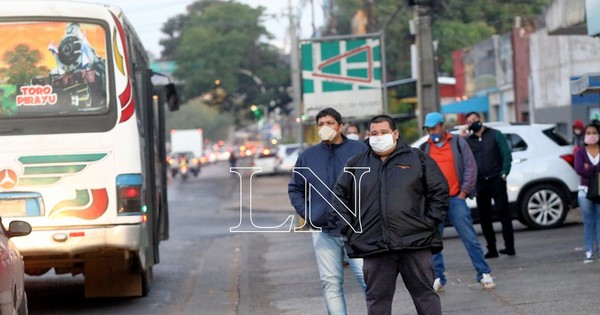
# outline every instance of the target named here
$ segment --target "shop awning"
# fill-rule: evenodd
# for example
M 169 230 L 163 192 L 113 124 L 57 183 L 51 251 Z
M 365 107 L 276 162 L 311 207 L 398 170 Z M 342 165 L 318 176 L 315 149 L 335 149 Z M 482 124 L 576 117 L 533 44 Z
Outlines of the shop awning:
M 571 78 L 570 83 L 571 95 L 577 95 L 587 93 L 596 93 L 600 92 L 600 73 L 592 73 L 586 74 L 580 77 L 575 77 Z
M 441 114 L 465 114 L 474 111 L 479 113 L 488 112 L 489 110 L 489 100 L 488 96 L 480 96 L 476 97 L 473 97 L 466 100 L 441 106 Z

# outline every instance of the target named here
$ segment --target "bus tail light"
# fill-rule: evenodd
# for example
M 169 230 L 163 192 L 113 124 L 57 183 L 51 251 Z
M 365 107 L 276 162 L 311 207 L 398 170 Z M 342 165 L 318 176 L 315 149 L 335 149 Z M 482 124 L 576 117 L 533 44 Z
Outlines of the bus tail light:
M 142 180 L 141 175 L 133 174 L 125 174 L 117 176 L 117 215 L 140 215 L 142 211 Z
M 141 213 L 141 186 L 119 186 L 118 189 L 118 214 Z

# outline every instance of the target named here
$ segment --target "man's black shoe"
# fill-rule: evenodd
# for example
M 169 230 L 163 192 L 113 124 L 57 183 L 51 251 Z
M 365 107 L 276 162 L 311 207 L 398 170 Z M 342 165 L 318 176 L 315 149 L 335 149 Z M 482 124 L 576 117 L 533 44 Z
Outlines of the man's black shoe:
M 500 252 L 498 253 L 505 255 L 514 256 L 516 253 L 514 249 L 510 250 L 512 249 L 502 249 L 498 251 Z
M 486 253 L 484 257 L 487 259 L 491 258 L 495 258 L 499 257 L 498 252 L 496 251 L 490 251 Z

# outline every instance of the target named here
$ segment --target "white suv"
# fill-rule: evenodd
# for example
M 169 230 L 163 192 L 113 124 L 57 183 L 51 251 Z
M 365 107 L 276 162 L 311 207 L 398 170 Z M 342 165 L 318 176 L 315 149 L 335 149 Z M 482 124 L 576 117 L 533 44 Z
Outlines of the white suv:
M 573 147 L 563 136 L 559 134 L 554 125 L 546 124 L 537 124 L 525 125 L 521 124 L 487 123 L 486 125 L 498 130 L 504 134 L 512 153 L 512 166 L 507 181 L 508 199 L 513 217 L 532 229 L 551 228 L 562 224 L 570 208 L 577 207 L 577 191 L 579 183 L 579 177 L 575 172 L 573 166 Z M 478 216 L 475 199 L 469 199 L 467 203 L 473 212 L 473 217 L 477 222 Z M 410 146 L 418 147 L 427 140 L 428 136 L 423 136 Z M 459 127 L 451 133 L 458 134 Z

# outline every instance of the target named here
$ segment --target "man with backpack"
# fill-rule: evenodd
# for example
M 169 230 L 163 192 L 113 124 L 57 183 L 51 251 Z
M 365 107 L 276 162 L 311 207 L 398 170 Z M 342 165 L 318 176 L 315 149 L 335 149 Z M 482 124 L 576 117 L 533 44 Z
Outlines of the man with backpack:
M 380 115 L 371 119 L 369 126 L 368 150 L 353 157 L 348 161 L 336 184 L 333 205 L 341 216 L 335 216 L 343 227 L 342 232 L 346 237 L 346 250 L 350 258 L 363 258 L 363 268 L 366 285 L 368 315 L 391 315 L 394 295 L 399 273 L 412 298 L 417 314 L 442 315 L 440 298 L 433 289 L 434 275 L 432 254 L 441 251 L 443 246 L 437 227 L 445 219 L 448 208 L 448 186 L 441 171 L 434 161 L 418 149 L 409 147 L 401 137 L 392 116 Z
M 486 261 L 474 227 L 470 209 L 467 205 L 466 198 L 476 196 L 477 164 L 468 144 L 461 136 L 453 135 L 445 130 L 443 117 L 440 113 L 434 112 L 428 114 L 423 125 L 431 137 L 421 145 L 421 149 L 430 155 L 433 160 L 438 164 L 448 183 L 450 196 L 448 217 L 455 228 L 467 251 L 477 273 L 476 278 L 484 289 L 493 289 L 496 285 L 491 275 L 491 270 Z M 443 291 L 446 283 L 445 270 L 442 253 L 437 253 L 433 258 L 435 273 L 434 288 L 437 293 Z M 444 222 L 439 227 L 441 235 L 444 230 Z

